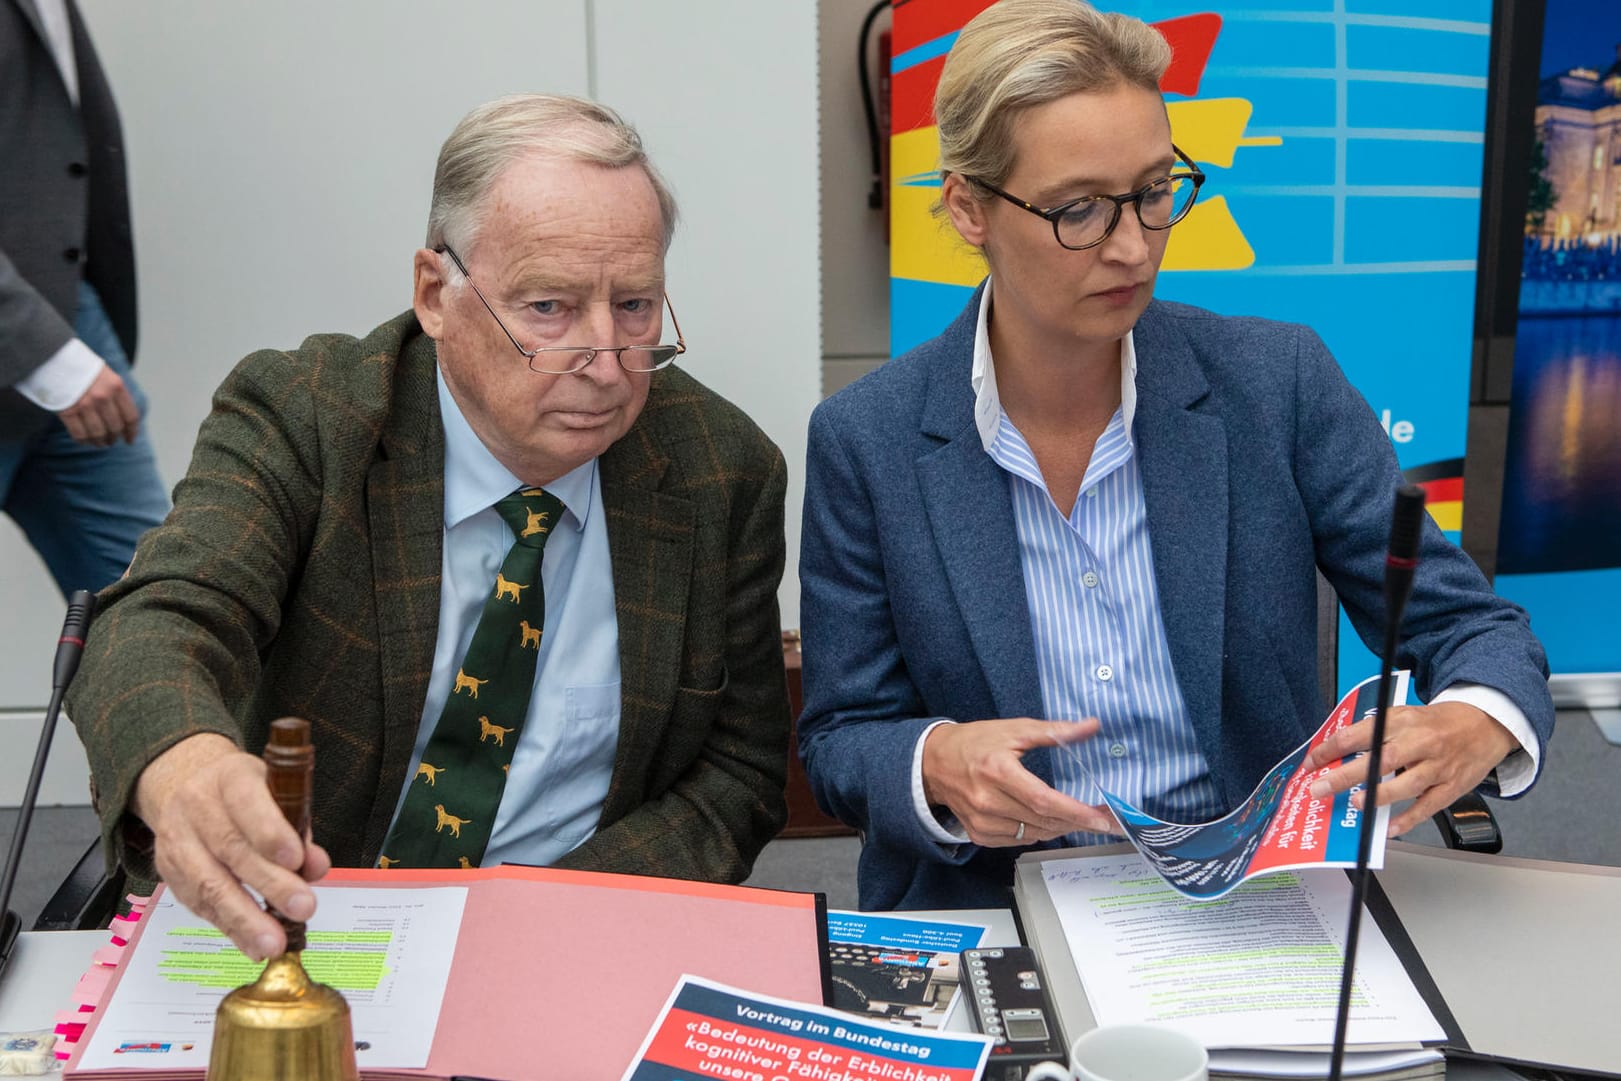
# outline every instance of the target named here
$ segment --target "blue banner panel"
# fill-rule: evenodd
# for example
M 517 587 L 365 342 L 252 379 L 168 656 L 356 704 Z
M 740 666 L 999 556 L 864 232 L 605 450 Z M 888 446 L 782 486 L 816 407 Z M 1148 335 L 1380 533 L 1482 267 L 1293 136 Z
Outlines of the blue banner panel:
M 1621 122 L 1621 64 L 1613 43 L 1621 40 L 1621 7 L 1612 0 L 1547 0 L 1535 125 L 1534 178 L 1527 212 L 1496 580 L 1499 592 L 1527 608 L 1556 675 L 1621 672 L 1621 641 L 1615 614 L 1621 607 L 1621 231 L 1621 155 L 1614 140 Z
M 1617 609 L 1621 602 L 1621 569 L 1535 574 L 1499 574 L 1496 579 L 1498 593 L 1528 610 L 1534 630 L 1547 652 L 1552 670 L 1559 674 L 1602 673 L 1621 672 L 1621 636 L 1617 630 Z

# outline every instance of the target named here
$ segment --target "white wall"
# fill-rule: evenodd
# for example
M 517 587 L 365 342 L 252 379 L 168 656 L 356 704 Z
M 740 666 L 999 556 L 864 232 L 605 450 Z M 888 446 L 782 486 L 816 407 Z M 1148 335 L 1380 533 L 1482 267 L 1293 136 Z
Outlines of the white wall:
M 688 370 L 744 408 L 780 446 L 788 463 L 787 568 L 780 593 L 783 627 L 798 627 L 799 592 L 797 574 L 806 425 L 819 396 L 820 328 L 815 5 L 802 1 L 671 3 L 655 0 L 595 0 L 595 94 L 635 119 L 654 159 L 674 187 L 684 217 L 667 264 L 671 295 L 679 309 L 690 352 L 682 361 Z
M 858 43 L 862 23 L 874 0 L 821 0 L 819 7 L 821 190 L 823 394 L 829 394 L 881 364 L 889 353 L 889 247 L 885 240 L 887 212 L 868 208 L 867 199 L 871 183 L 871 161 L 857 67 Z M 876 69 L 872 62 L 879 32 L 891 26 L 890 15 L 880 13 L 869 35 L 868 61 L 876 96 Z M 880 139 L 889 139 L 880 122 Z
M 225 0 L 80 0 L 123 114 L 141 291 L 142 334 L 136 373 L 154 402 L 151 429 L 167 484 L 181 476 L 213 388 L 240 357 L 257 347 L 294 345 L 314 331 L 362 332 L 410 305 L 410 256 L 422 240 L 436 149 L 459 117 L 480 101 L 519 90 L 596 95 L 635 122 L 681 201 L 684 219 L 669 262 L 669 281 L 690 347 L 687 369 L 750 412 L 783 449 L 796 482 L 789 492 L 789 572 L 781 592 L 784 626 L 798 625 L 798 511 L 806 419 L 818 396 L 820 376 L 817 192 L 815 6 L 807 3 L 668 4 L 663 0 L 493 0 L 453 6 L 426 0 L 280 0 L 273 4 Z M 45 705 L 50 650 L 63 608 L 42 567 L 9 523 L 0 528 L 0 711 L 0 739 L 18 749 L 34 746 L 26 717 Z M 47 801 L 84 802 L 83 765 L 73 738 L 58 739 Z M 29 755 L 13 754 L 0 767 L 0 805 L 18 795 Z

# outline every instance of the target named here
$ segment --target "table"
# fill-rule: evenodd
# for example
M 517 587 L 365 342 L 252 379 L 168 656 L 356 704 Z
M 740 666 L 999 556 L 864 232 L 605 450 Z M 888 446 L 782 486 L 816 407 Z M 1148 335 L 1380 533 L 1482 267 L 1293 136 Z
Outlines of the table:
M 66 1008 L 79 978 L 90 965 L 93 952 L 109 941 L 107 931 L 24 932 L 20 934 L 0 991 L 0 1032 L 52 1028 L 56 1011 Z M 909 911 L 906 915 L 922 919 L 983 924 L 988 928 L 983 944 L 989 946 L 1021 944 L 1011 909 Z M 1448 1063 L 1447 1081 L 1524 1081 L 1520 1074 L 1493 1064 L 1454 1061 Z M 957 1031 L 972 1031 L 966 1010 L 957 1010 L 946 1028 Z

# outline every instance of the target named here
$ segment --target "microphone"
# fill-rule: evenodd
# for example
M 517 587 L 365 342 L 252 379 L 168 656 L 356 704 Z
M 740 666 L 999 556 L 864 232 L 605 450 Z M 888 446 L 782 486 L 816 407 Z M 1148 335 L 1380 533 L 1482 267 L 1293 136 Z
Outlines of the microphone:
M 1396 493 L 1386 560 L 1384 594 L 1386 610 L 1379 688 L 1367 761 L 1368 771 L 1364 788 L 1365 798 L 1358 826 L 1358 846 L 1329 1075 L 1329 1081 L 1341 1081 L 1350 1008 L 1354 970 L 1376 814 L 1378 784 L 1382 771 L 1382 751 L 1393 688 L 1393 675 L 1401 622 L 1414 579 L 1425 510 L 1425 492 L 1417 485 L 1403 485 Z
M 85 590 L 77 590 L 70 596 L 68 608 L 53 664 L 53 692 L 65 692 L 75 675 L 82 656 L 85 637 L 94 614 L 96 599 L 94 594 Z
M 8 907 L 20 865 L 20 857 L 37 799 L 63 697 L 77 670 L 83 651 L 85 636 L 94 613 L 96 603 L 95 594 L 79 589 L 70 596 L 67 613 L 58 642 L 53 665 L 52 693 L 23 798 L 18 811 L 18 818 L 0 880 L 0 912 L 4 913 L 0 934 L 0 975 L 4 972 L 20 930 L 21 918 Z

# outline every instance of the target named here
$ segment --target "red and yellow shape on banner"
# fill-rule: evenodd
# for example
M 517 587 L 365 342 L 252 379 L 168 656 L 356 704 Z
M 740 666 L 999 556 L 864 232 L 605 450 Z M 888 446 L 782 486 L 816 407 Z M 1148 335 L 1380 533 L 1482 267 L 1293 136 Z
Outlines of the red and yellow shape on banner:
M 938 133 L 931 107 L 949 45 L 958 31 L 993 0 L 916 0 L 896 7 L 894 38 L 895 68 L 892 81 L 891 195 L 892 277 L 917 281 L 966 286 L 976 285 L 986 273 L 983 260 L 935 210 L 940 184 Z M 1160 84 L 1164 93 L 1189 99 L 1166 102 L 1174 141 L 1194 161 L 1205 167 L 1230 168 L 1239 147 L 1280 145 L 1280 138 L 1245 137 L 1253 104 L 1242 98 L 1198 99 L 1198 89 L 1223 23 L 1219 14 L 1199 13 L 1152 24 L 1173 47 L 1173 59 Z M 1170 233 L 1162 270 L 1238 270 L 1251 266 L 1256 256 L 1223 196 L 1214 194 L 1197 202 L 1191 214 Z
M 1455 537 L 1461 532 L 1464 489 L 1463 458 L 1453 458 L 1423 464 L 1404 470 L 1404 480 L 1422 488 L 1426 496 L 1426 509 L 1439 528 Z

